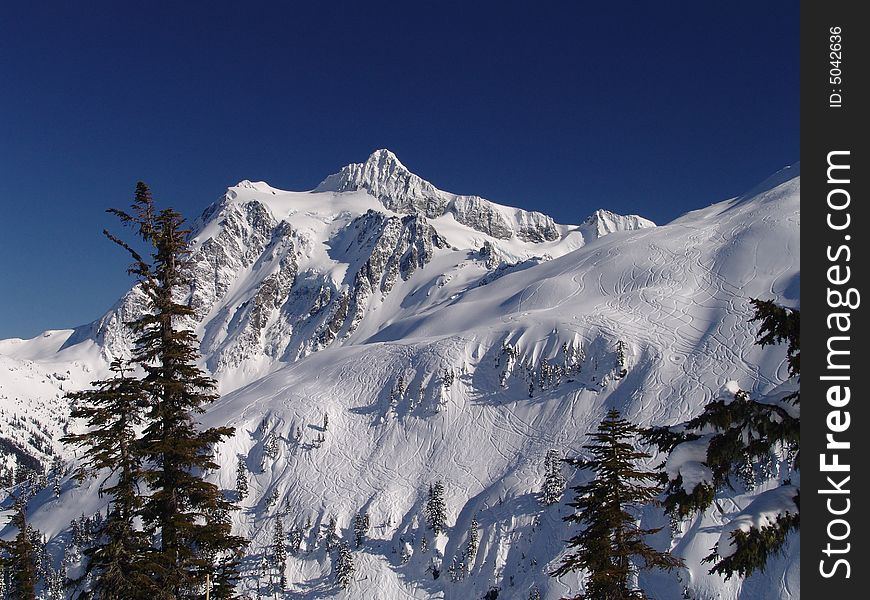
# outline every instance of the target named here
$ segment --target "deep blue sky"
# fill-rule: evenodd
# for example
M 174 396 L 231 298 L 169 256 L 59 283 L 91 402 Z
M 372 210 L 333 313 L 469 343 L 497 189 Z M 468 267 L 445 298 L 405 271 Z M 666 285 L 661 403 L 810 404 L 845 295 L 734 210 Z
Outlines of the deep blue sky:
M 148 181 L 158 201 L 193 217 L 240 179 L 264 180 L 281 189 L 307 190 L 346 163 L 363 161 L 373 148 L 388 147 L 413 171 L 448 191 L 479 194 L 498 202 L 546 212 L 561 222 L 576 223 L 598 207 L 667 222 L 681 213 L 739 193 L 799 157 L 798 2 L 755 2 L 724 2 L 306 2 L 242 3 L 200 2 L 3 2 L 0 10 L 0 337 L 30 337 L 45 329 L 74 326 L 98 318 L 131 283 L 123 271 L 127 261 L 99 232 L 113 222 L 102 213 L 109 206 L 127 207 L 137 179 Z

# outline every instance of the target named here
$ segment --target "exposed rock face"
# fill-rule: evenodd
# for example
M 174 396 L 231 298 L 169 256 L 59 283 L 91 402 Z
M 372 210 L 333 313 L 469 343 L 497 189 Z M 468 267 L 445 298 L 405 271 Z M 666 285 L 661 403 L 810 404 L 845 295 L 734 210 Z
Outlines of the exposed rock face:
M 275 243 L 275 236 L 281 237 L 285 234 L 267 208 L 261 202 L 231 203 L 236 194 L 230 189 L 227 195 L 205 212 L 199 221 L 219 220 L 218 232 L 203 242 L 192 255 L 188 267 L 192 276 L 192 284 L 186 296 L 178 301 L 189 302 L 194 311 L 193 319 L 187 325 L 193 328 L 205 321 L 212 309 L 222 301 L 240 273 L 262 258 L 267 245 Z M 95 338 L 107 357 L 128 356 L 132 349 L 131 335 L 125 324 L 141 316 L 147 308 L 147 301 L 138 286 L 134 286 L 97 324 Z M 201 347 L 205 354 L 214 349 L 214 338 L 207 327 Z
M 282 221 L 276 225 L 272 232 L 272 238 L 264 253 L 254 266 L 254 270 L 261 264 L 267 267 L 277 263 L 277 269 L 260 281 L 254 295 L 241 303 L 231 317 L 230 328 L 239 332 L 235 335 L 228 337 L 226 343 L 219 350 L 213 367 L 215 371 L 239 366 L 245 359 L 252 358 L 259 354 L 265 354 L 274 358 L 278 349 L 269 343 L 266 328 L 274 319 L 277 312 L 289 298 L 298 273 L 298 267 L 294 251 L 293 232 L 288 223 Z M 292 333 L 292 325 L 287 328 L 287 333 Z
M 440 190 L 430 183 L 409 171 L 391 151 L 381 149 L 374 152 L 365 163 L 357 163 L 346 166 L 338 173 L 328 177 L 314 190 L 336 192 L 365 190 L 380 200 L 387 209 L 402 214 L 422 214 L 431 219 L 451 213 L 458 222 L 499 239 L 510 239 L 515 235 L 524 241 L 534 242 L 551 241 L 560 238 L 553 219 L 541 213 L 503 207 L 477 196 L 466 196 L 453 194 Z
M 453 214 L 457 221 L 499 239 L 509 239 L 514 235 L 514 231 L 506 219 L 491 203 L 477 196 L 459 196 L 454 199 L 450 207 Z
M 579 226 L 579 230 L 582 232 L 584 239 L 587 243 L 604 236 L 619 231 L 627 231 L 655 227 L 656 223 L 637 215 L 621 215 L 602 209 L 600 209 L 591 215 Z
M 409 279 L 416 269 L 424 267 L 432 259 L 435 248 L 446 248 L 447 244 L 422 215 L 410 215 L 402 217 L 388 216 L 382 213 L 370 211 L 353 221 L 351 228 L 355 232 L 354 245 L 368 257 L 353 277 L 352 284 L 318 334 L 317 341 L 321 348 L 329 344 L 341 334 L 348 335 L 354 331 L 362 320 L 371 301 L 379 291 L 383 298 L 392 290 L 399 277 L 405 280 Z
M 232 204 L 227 202 L 236 196 L 231 189 L 224 198 L 225 208 L 220 214 L 220 228 L 218 234 L 204 241 L 190 261 L 194 283 L 190 299 L 197 321 L 201 321 L 218 301 L 224 297 L 238 273 L 258 260 L 266 247 L 273 239 L 276 220 L 262 203 L 253 201 L 242 204 Z

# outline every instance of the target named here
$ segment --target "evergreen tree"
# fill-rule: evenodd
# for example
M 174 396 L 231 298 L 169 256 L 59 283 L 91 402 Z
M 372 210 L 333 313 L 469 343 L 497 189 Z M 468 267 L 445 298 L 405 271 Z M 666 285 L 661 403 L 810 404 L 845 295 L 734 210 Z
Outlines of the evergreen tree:
M 626 347 L 625 343 L 621 340 L 619 340 L 616 345 L 617 360 L 618 378 L 622 378 L 627 374 L 626 363 Z
M 14 497 L 14 511 L 10 520 L 11 524 L 19 531 L 13 541 L 7 541 L 0 540 L 0 548 L 3 552 L 0 562 L 5 570 L 10 574 L 7 592 L 7 597 L 11 600 L 36 600 L 35 590 L 37 585 L 36 560 L 36 553 L 32 541 L 32 528 L 27 524 L 26 511 L 26 504 L 23 500 Z
M 273 459 L 277 457 L 278 453 L 278 435 L 274 432 L 270 432 L 270 434 L 268 435 L 264 444 L 264 456 Z
M 477 553 L 479 544 L 479 524 L 475 516 L 470 524 L 468 541 L 463 556 L 463 561 L 469 573 L 473 567 Z
M 429 487 L 428 497 L 425 511 L 427 523 L 437 537 L 445 528 L 446 524 L 446 508 L 444 498 L 444 485 L 440 480 Z
M 630 511 L 653 501 L 660 489 L 654 484 L 658 475 L 638 469 L 636 462 L 650 456 L 634 449 L 633 441 L 639 432 L 637 427 L 621 417 L 618 411 L 610 410 L 595 432 L 590 434 L 593 442 L 583 447 L 591 453 L 592 459 L 568 459 L 564 461 L 578 468 L 595 472 L 595 478 L 588 483 L 574 488 L 575 498 L 569 505 L 577 511 L 563 519 L 586 527 L 567 542 L 571 552 L 563 558 L 562 563 L 552 574 L 559 575 L 581 570 L 586 572 L 585 593 L 575 596 L 573 600 L 642 600 L 648 598 L 640 589 L 632 589 L 630 580 L 636 569 L 633 559 L 641 559 L 644 570 L 653 568 L 668 570 L 681 565 L 681 561 L 668 553 L 657 551 L 644 542 L 644 536 L 656 533 L 660 529 L 641 529 Z
M 82 480 L 92 476 L 105 475 L 100 487 L 100 494 L 108 494 L 111 499 L 108 515 L 94 533 L 94 544 L 84 551 L 87 561 L 82 579 L 89 578 L 92 582 L 90 591 L 100 599 L 143 598 L 148 596 L 150 539 L 133 524 L 142 504 L 140 485 L 142 474 L 136 429 L 142 423 L 146 394 L 140 380 L 130 375 L 126 366 L 117 358 L 110 366 L 113 377 L 107 380 L 92 382 L 95 388 L 67 395 L 74 403 L 70 418 L 85 420 L 86 433 L 67 435 L 61 439 L 66 444 L 81 447 L 85 450 L 77 475 Z M 108 481 L 114 481 L 109 487 L 104 487 Z
M 456 583 L 463 580 L 465 576 L 465 563 L 457 557 L 454 556 L 450 565 L 447 570 L 450 576 L 450 582 Z
M 733 480 L 755 470 L 782 452 L 791 457 L 789 468 L 799 471 L 800 419 L 799 415 L 800 335 L 800 311 L 777 306 L 774 302 L 751 299 L 755 314 L 749 322 L 761 322 L 755 343 L 761 346 L 785 344 L 790 380 L 766 398 L 754 399 L 745 391 L 737 390 L 732 396 L 710 402 L 698 417 L 674 427 L 655 427 L 647 430 L 642 434 L 662 451 L 670 452 L 684 442 L 706 443 L 706 465 L 710 470 L 710 481 L 697 484 L 692 490 L 684 490 L 681 475 L 672 480 L 663 472 L 660 479 L 666 484 L 664 507 L 673 517 L 680 518 L 704 510 L 713 503 L 716 491 L 733 486 Z M 792 511 L 779 513 L 768 527 L 732 532 L 728 557 L 720 557 L 717 548 L 704 560 L 715 563 L 711 571 L 725 575 L 726 579 L 736 573 L 744 577 L 764 567 L 769 557 L 782 548 L 789 532 L 799 527 L 799 490 L 788 477 L 779 488 L 759 495 L 762 503 L 764 495 L 785 492 L 792 497 Z
M 151 251 L 147 258 L 125 242 L 105 231 L 108 237 L 128 252 L 134 260 L 128 271 L 137 277 L 140 290 L 148 302 L 149 310 L 130 324 L 136 337 L 133 360 L 146 371 L 142 383 L 148 398 L 146 424 L 139 445 L 144 467 L 142 474 L 152 493 L 144 498 L 141 515 L 147 528 L 159 533 L 160 544 L 153 557 L 155 565 L 152 580 L 163 594 L 180 598 L 196 596 L 202 588 L 208 574 L 217 585 L 224 585 L 237 576 L 233 568 L 236 552 L 245 545 L 244 539 L 232 535 L 228 515 L 231 505 L 222 496 L 218 487 L 204 479 L 204 473 L 219 467 L 214 461 L 212 447 L 234 432 L 227 426 L 200 431 L 193 416 L 215 399 L 215 382 L 197 366 L 198 346 L 194 332 L 183 325 L 194 315 L 192 307 L 179 301 L 190 290 L 191 276 L 187 263 L 189 255 L 189 231 L 183 228 L 184 218 L 172 209 L 156 210 L 148 186 L 138 182 L 132 214 L 116 209 L 108 209 L 125 224 L 133 227 Z
M 341 589 L 347 589 L 353 580 L 353 575 L 355 571 L 355 566 L 353 556 L 350 548 L 347 543 L 343 542 L 339 545 L 334 567 L 336 582 Z
M 338 541 L 337 524 L 335 517 L 331 516 L 329 521 L 323 534 L 325 548 L 328 553 L 334 548 Z
M 276 517 L 273 534 L 273 559 L 275 567 L 279 574 L 279 588 L 281 591 L 285 590 L 287 585 L 286 576 L 286 560 L 287 556 L 286 549 L 286 540 L 282 521 L 280 517 Z
M 239 455 L 237 465 L 236 489 L 237 495 L 237 500 L 240 502 L 246 498 L 248 493 L 248 472 L 246 463 L 244 457 L 240 456 Z
M 288 536 L 288 540 L 291 552 L 297 554 L 300 552 L 305 533 L 303 528 L 298 526 L 291 529 Z
M 247 544 L 246 539 L 232 535 L 230 512 L 236 508 L 231 503 L 219 497 L 213 506 L 204 508 L 203 527 L 211 537 L 202 537 L 194 548 L 198 551 L 198 557 L 205 573 L 201 577 L 208 577 L 211 587 L 210 599 L 218 600 L 232 600 L 238 598 L 235 589 L 240 577 L 241 562 L 244 557 L 244 549 Z M 202 597 L 195 590 L 188 595 L 198 600 Z
M 49 576 L 51 569 L 51 558 L 47 551 L 47 545 L 45 537 L 38 529 L 30 528 L 30 542 L 33 550 L 32 554 L 34 559 L 34 567 L 37 582 L 41 581 L 46 582 Z
M 361 546 L 368 532 L 370 521 L 368 512 L 360 512 L 355 516 L 354 523 L 354 530 L 355 542 L 357 549 Z
M 566 481 L 561 471 L 562 465 L 562 461 L 557 450 L 549 449 L 545 457 L 544 468 L 545 472 L 544 481 L 541 491 L 541 503 L 546 506 L 550 506 L 559 502 L 564 492 Z
M 46 580 L 45 589 L 47 593 L 47 600 L 66 600 L 66 594 L 67 575 L 65 565 L 61 565 L 58 569 L 51 569 Z

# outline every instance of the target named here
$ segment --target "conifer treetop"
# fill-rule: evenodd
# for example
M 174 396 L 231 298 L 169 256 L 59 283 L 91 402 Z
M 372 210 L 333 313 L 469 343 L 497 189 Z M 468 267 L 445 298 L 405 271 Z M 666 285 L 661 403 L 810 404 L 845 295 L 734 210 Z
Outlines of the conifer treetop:
M 558 576 L 575 571 L 587 572 L 585 593 L 575 596 L 573 600 L 643 600 L 647 598 L 642 590 L 631 588 L 629 584 L 631 576 L 637 568 L 670 570 L 682 565 L 682 561 L 666 552 L 659 552 L 644 542 L 644 537 L 658 532 L 661 528 L 641 529 L 637 523 L 637 517 L 629 511 L 653 502 L 660 490 L 655 473 L 643 470 L 636 465 L 638 461 L 649 458 L 648 454 L 635 449 L 633 442 L 640 430 L 614 410 L 609 410 L 596 431 L 590 434 L 592 441 L 583 446 L 592 457 L 584 459 L 565 459 L 565 462 L 580 469 L 594 471 L 595 477 L 588 483 L 573 488 L 575 499 L 567 504 L 576 511 L 565 517 L 566 521 L 585 527 L 567 542 L 571 552 L 563 557 L 561 565 L 551 574 Z

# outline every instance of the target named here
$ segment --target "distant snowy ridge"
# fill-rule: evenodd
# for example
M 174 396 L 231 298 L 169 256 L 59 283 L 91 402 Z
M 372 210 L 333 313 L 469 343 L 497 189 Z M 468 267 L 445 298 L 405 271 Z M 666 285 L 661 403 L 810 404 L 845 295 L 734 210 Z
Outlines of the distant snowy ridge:
M 509 239 L 514 236 L 526 242 L 540 242 L 557 240 L 565 229 L 556 225 L 553 219 L 539 212 L 522 210 L 499 205 L 477 196 L 458 195 L 443 191 L 409 171 L 391 151 L 382 149 L 376 151 L 363 163 L 350 164 L 337 173 L 326 178 L 315 190 L 337 192 L 365 190 L 380 200 L 386 208 L 403 214 L 420 213 L 431 219 L 452 213 L 456 221 L 498 239 Z

